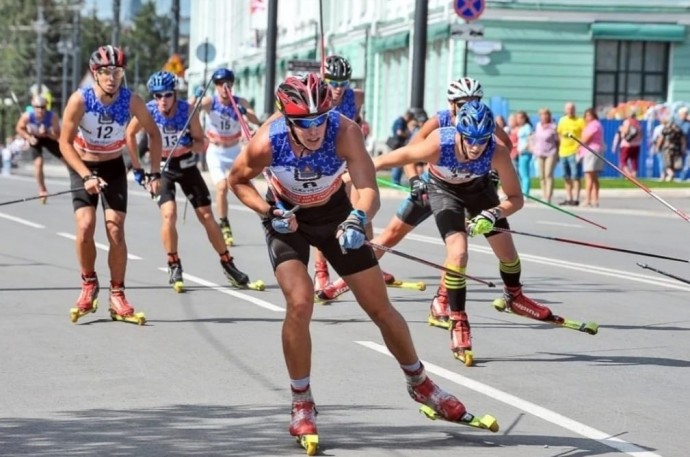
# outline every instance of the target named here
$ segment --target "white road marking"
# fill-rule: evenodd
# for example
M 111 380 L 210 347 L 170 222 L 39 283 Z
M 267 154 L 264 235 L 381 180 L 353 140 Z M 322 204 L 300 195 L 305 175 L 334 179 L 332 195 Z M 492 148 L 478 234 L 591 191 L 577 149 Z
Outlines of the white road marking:
M 447 380 L 527 413 L 589 439 L 628 455 L 636 457 L 661 457 L 660 455 L 646 450 L 633 444 L 615 437 L 608 433 L 596 429 L 538 405 L 513 395 L 428 362 L 423 361 L 426 371 Z M 369 341 L 354 341 L 359 345 L 388 356 L 393 357 L 385 346 Z
M 550 225 L 566 227 L 575 228 L 582 228 L 582 225 L 576 224 L 559 222 L 545 221 L 536 221 L 537 224 Z
M 552 266 L 589 273 L 597 275 L 613 277 L 651 285 L 659 286 L 684 291 L 690 291 L 690 286 L 684 285 L 675 280 L 629 272 L 625 271 L 586 264 L 545 257 L 530 254 L 520 253 L 520 260 L 526 260 L 545 265 Z M 437 238 L 411 233 L 406 236 L 406 239 L 443 246 L 443 241 Z M 493 256 L 495 255 L 489 247 L 479 246 L 469 246 L 469 250 L 475 252 Z
M 2 218 L 28 226 L 34 228 L 42 229 L 46 226 L 36 223 L 14 216 L 3 213 L 0 213 L 0 218 Z
M 64 232 L 57 232 L 57 235 L 71 240 L 76 240 L 76 236 L 72 234 Z M 107 252 L 108 250 L 109 252 L 109 246 L 101 243 L 96 242 L 95 245 L 97 248 Z M 127 255 L 128 259 L 133 260 L 142 260 L 142 258 L 138 256 L 128 253 Z
M 260 307 L 276 312 L 285 312 L 285 308 L 280 307 L 269 302 L 241 292 L 236 291 L 220 285 L 186 273 L 183 273 L 184 280 L 208 287 L 218 292 L 238 298 L 254 304 Z M 167 268 L 159 268 L 159 270 L 167 272 Z

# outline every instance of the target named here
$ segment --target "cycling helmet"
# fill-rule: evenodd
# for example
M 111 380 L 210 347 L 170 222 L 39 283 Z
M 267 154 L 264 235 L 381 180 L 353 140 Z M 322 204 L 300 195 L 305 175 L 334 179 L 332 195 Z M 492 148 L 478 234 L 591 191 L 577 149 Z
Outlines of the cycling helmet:
M 490 109 L 483 103 L 477 100 L 473 100 L 464 104 L 459 110 L 457 115 L 456 128 L 457 132 L 462 135 L 469 138 L 476 139 L 485 138 L 490 136 L 494 133 L 495 127 L 495 123 L 493 115 Z
M 462 98 L 477 97 L 480 99 L 483 97 L 483 90 L 480 83 L 474 79 L 465 77 L 451 82 L 448 87 L 447 96 L 449 102 L 455 102 Z
M 214 83 L 227 82 L 231 82 L 231 83 L 235 81 L 235 77 L 233 71 L 225 68 L 220 68 L 215 71 L 212 75 L 212 80 Z
M 123 51 L 118 47 L 110 45 L 106 45 L 100 47 L 92 53 L 89 62 L 89 66 L 92 71 L 96 71 L 98 68 L 112 66 L 126 68 L 127 60 Z
M 165 71 L 159 71 L 151 75 L 147 83 L 147 88 L 150 94 L 161 92 L 174 91 L 176 87 L 176 77 L 172 73 Z
M 352 73 L 352 69 L 347 59 L 343 57 L 335 55 L 327 57 L 325 61 L 325 77 L 331 80 L 338 81 L 345 81 L 350 79 Z
M 299 77 L 291 76 L 278 86 L 276 93 L 276 105 L 280 112 L 289 117 L 301 117 L 324 113 L 332 109 L 333 105 L 333 101 L 331 92 L 320 76 L 314 73 L 308 73 Z

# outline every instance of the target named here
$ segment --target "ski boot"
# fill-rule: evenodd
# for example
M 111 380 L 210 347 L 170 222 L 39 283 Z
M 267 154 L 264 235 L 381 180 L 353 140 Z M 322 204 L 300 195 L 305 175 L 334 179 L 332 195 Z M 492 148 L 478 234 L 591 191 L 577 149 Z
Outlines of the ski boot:
M 220 225 L 221 230 L 226 246 L 233 246 L 234 244 L 234 240 L 231 227 L 228 221 L 226 220 L 221 220 Z
M 342 278 L 338 278 L 335 282 L 329 283 L 321 290 L 316 294 L 316 301 L 320 303 L 326 303 L 330 301 L 334 300 L 341 295 L 349 291 L 349 287 L 346 283 Z
M 235 266 L 233 257 L 231 257 L 226 261 L 222 260 L 220 261 L 223 271 L 225 275 L 232 285 L 238 288 L 242 288 L 246 287 L 249 283 L 249 277 Z
M 449 317 L 449 306 L 447 293 L 444 288 L 440 287 L 432 300 L 427 321 L 429 325 L 449 330 L 451 327 L 451 323 Z
M 313 280 L 314 284 L 315 294 L 318 297 L 321 292 L 330 284 L 329 272 L 327 262 L 315 262 L 315 272 Z
M 466 408 L 456 397 L 445 391 L 433 382 L 423 371 L 423 366 L 416 372 L 408 375 L 408 392 L 412 399 L 432 410 L 442 418 L 447 421 L 456 422 L 461 421 L 466 413 Z M 409 382 L 412 378 L 416 381 L 421 377 L 422 380 L 413 385 Z
M 40 200 L 39 198 L 40 203 L 45 205 L 47 202 L 48 198 L 48 194 L 47 190 L 43 189 L 45 190 L 40 190 L 39 192 Z
M 82 279 L 82 289 L 75 308 L 71 308 L 70 312 L 71 322 L 76 323 L 78 319 L 89 313 L 94 313 L 98 307 L 98 301 L 97 297 L 100 289 L 98 279 L 95 273 L 90 276 L 81 275 Z
M 319 439 L 315 420 L 317 413 L 313 400 L 311 401 L 293 401 L 291 415 L 291 421 L 289 429 L 289 433 L 296 438 L 296 441 L 305 449 L 307 456 L 315 456 L 318 450 Z
M 548 307 L 544 306 L 525 296 L 522 292 L 522 287 L 514 287 L 516 288 L 505 287 L 503 297 L 493 301 L 493 305 L 498 311 L 507 312 L 512 312 L 519 315 L 541 321 L 550 321 L 552 318 L 552 312 Z
M 182 265 L 179 259 L 175 262 L 169 262 L 168 265 L 169 278 L 169 282 L 172 286 L 174 291 L 178 293 L 184 292 L 183 273 Z
M 132 323 L 139 325 L 143 325 L 146 321 L 144 313 L 140 312 L 136 313 L 133 308 L 128 302 L 124 293 L 124 284 L 116 285 L 111 282 L 110 299 L 110 304 L 109 311 L 112 320 L 122 321 Z
M 471 341 L 471 328 L 465 312 L 463 311 L 450 311 L 450 319 L 451 329 L 450 336 L 451 340 L 450 345 L 452 351 L 455 358 L 463 362 L 468 367 L 473 366 L 473 355 Z

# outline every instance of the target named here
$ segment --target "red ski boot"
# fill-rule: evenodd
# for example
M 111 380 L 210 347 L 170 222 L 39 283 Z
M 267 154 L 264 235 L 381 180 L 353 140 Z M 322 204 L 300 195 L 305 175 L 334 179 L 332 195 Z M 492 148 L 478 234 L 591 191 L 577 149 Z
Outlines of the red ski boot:
M 473 365 L 473 356 L 471 340 L 471 328 L 465 312 L 463 311 L 451 311 L 450 315 L 451 329 L 450 335 L 451 339 L 450 347 L 453 352 L 454 357 L 463 362 L 468 367 Z
M 296 437 L 297 442 L 305 449 L 307 455 L 311 456 L 315 455 L 318 449 L 319 439 L 315 420 L 317 413 L 313 400 L 311 401 L 293 401 L 289 431 L 291 435 Z
M 548 307 L 544 306 L 525 296 L 522 292 L 522 287 L 510 288 L 505 286 L 504 291 L 504 297 L 494 300 L 493 305 L 498 311 L 509 311 L 522 316 L 543 321 L 549 321 L 552 317 L 552 312 Z
M 413 400 L 426 406 L 441 416 L 443 419 L 454 422 L 461 420 L 466 412 L 465 406 L 454 396 L 443 390 L 430 379 L 423 371 L 423 366 L 416 373 L 408 374 L 408 392 Z M 418 379 L 421 377 L 422 380 L 414 385 L 410 384 L 410 379 Z
M 327 262 L 315 262 L 315 272 L 313 281 L 314 285 L 315 294 L 317 295 L 327 287 L 330 282 L 328 266 Z
M 451 324 L 449 316 L 449 307 L 447 293 L 444 287 L 439 287 L 436 294 L 432 300 L 430 308 L 430 312 L 427 320 L 429 325 L 445 329 L 451 329 Z
M 385 283 L 388 285 L 390 285 L 396 282 L 395 278 L 392 274 L 382 271 L 383 278 Z
M 123 321 L 142 325 L 147 321 L 143 312 L 135 313 L 134 309 L 127 300 L 124 293 L 124 285 L 111 282 L 110 299 L 110 308 L 109 308 L 111 319 L 114 320 Z
M 326 302 L 334 300 L 341 295 L 349 291 L 349 287 L 346 283 L 342 278 L 338 278 L 335 282 L 329 283 L 320 291 L 316 295 L 319 302 Z
M 94 313 L 98 307 L 98 301 L 97 297 L 100 289 L 98 279 L 95 272 L 91 274 L 87 275 L 82 274 L 82 289 L 75 308 L 71 308 L 70 313 L 71 321 L 75 323 L 82 317 L 87 314 Z

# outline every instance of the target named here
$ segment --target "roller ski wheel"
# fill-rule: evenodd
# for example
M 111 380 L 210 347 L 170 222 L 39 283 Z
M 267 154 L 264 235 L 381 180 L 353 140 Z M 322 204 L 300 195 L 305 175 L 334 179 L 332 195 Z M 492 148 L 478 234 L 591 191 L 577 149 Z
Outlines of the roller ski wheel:
M 319 438 L 318 434 L 308 434 L 296 437 L 296 441 L 305 451 L 307 456 L 313 456 L 317 454 L 319 447 Z
M 426 284 L 423 282 L 413 282 L 405 281 L 395 280 L 391 282 L 386 282 L 387 287 L 404 289 L 422 291 L 426 291 Z
M 96 312 L 98 308 L 98 299 L 94 299 L 92 303 L 92 308 L 83 310 L 78 308 L 70 308 L 70 318 L 72 323 L 76 323 L 82 317 L 86 315 L 91 314 Z
M 123 315 L 117 314 L 114 310 L 110 309 L 110 316 L 113 321 L 118 321 L 136 324 L 142 327 L 146 322 L 146 318 L 144 312 L 137 312 L 130 315 Z
M 172 286 L 173 290 L 177 293 L 182 293 L 185 291 L 184 287 L 184 283 L 181 281 L 177 281 L 172 284 Z
M 464 350 L 456 350 L 452 351 L 454 358 L 460 361 L 467 367 L 472 367 L 474 364 L 473 351 L 469 349 Z
M 265 287 L 265 283 L 261 280 L 257 280 L 257 281 L 247 283 L 247 284 L 239 286 L 237 287 L 244 289 L 259 291 L 265 291 L 266 285 Z
M 473 415 L 469 413 L 465 413 L 459 421 L 448 421 L 431 408 L 425 405 L 422 405 L 419 410 L 423 414 L 429 419 L 434 420 L 441 420 L 455 423 L 481 429 L 488 430 L 494 433 L 499 432 L 499 425 L 495 417 L 487 414 L 480 417 Z
M 177 262 L 168 264 L 169 282 L 176 293 L 184 293 L 183 272 L 181 262 L 177 261 Z
M 450 319 L 446 316 L 435 316 L 431 313 L 429 313 L 427 321 L 430 326 L 441 328 L 447 330 L 451 329 L 451 323 Z
M 493 306 L 497 311 L 502 312 L 510 312 L 510 310 L 508 307 L 507 301 L 503 298 L 500 298 L 493 300 Z

